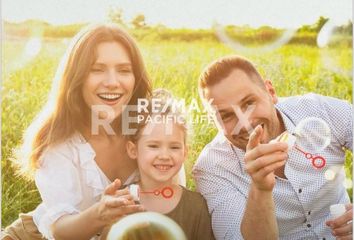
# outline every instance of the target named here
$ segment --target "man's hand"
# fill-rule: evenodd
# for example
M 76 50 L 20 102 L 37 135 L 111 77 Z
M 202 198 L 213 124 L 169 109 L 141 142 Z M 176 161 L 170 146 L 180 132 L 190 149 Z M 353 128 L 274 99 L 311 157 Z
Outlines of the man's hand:
M 345 213 L 341 216 L 332 220 L 327 221 L 326 224 L 328 226 L 332 229 L 332 234 L 339 240 L 349 240 L 353 239 L 352 230 L 353 232 L 353 225 L 352 221 L 353 219 L 353 215 L 352 204 L 348 204 L 347 206 L 346 204 L 346 213 Z
M 263 129 L 259 124 L 251 134 L 246 148 L 245 161 L 245 166 L 246 170 L 251 177 L 253 181 L 254 186 L 258 189 L 264 191 L 272 191 L 275 184 L 275 178 L 274 171 L 278 168 L 284 165 L 288 157 L 287 152 L 288 147 L 286 143 L 279 142 L 264 144 L 259 144 L 263 133 Z

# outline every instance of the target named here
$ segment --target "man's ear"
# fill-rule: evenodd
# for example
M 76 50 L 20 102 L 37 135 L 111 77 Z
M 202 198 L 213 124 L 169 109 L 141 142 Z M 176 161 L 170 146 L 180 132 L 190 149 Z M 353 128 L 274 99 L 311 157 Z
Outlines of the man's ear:
M 272 99 L 272 101 L 275 105 L 278 101 L 278 98 L 276 94 L 275 88 L 273 86 L 271 81 L 270 80 L 266 80 L 264 81 L 267 92 L 269 93 Z
M 126 148 L 128 156 L 132 159 L 137 159 L 137 148 L 136 143 L 135 145 L 132 141 L 128 141 L 126 144 Z

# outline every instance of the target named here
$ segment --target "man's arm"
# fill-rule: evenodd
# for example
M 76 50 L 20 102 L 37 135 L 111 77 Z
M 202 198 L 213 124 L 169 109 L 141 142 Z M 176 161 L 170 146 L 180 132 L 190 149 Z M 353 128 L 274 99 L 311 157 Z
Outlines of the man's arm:
M 241 224 L 241 232 L 245 240 L 246 239 L 277 239 L 279 234 L 275 214 L 275 210 L 274 201 L 272 195 L 272 191 L 263 191 L 258 189 L 252 184 L 250 189 L 245 211 L 243 217 Z
M 245 162 L 246 170 L 252 178 L 252 183 L 250 188 L 245 211 L 242 219 L 241 228 L 241 232 L 244 239 L 277 239 L 279 234 L 275 213 L 275 206 L 272 194 L 273 189 L 275 185 L 275 178 L 274 171 L 278 168 L 283 166 L 287 158 L 287 144 L 281 143 L 260 144 L 260 140 L 263 133 L 262 127 L 258 126 L 250 136 L 249 142 L 246 149 Z

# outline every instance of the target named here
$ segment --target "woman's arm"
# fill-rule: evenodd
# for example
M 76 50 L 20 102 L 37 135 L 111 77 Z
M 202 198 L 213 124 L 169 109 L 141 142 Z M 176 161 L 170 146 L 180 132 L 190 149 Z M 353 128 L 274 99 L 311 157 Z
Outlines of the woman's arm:
M 98 233 L 100 233 L 104 227 L 110 225 L 124 216 L 131 213 L 142 211 L 143 209 L 140 205 L 136 205 L 133 200 L 127 189 L 122 190 L 118 190 L 121 184 L 119 180 L 117 179 L 106 188 L 103 196 L 99 202 L 78 214 L 69 215 L 65 215 L 61 217 L 55 222 L 52 224 L 51 228 L 54 238 L 58 240 L 63 239 L 89 239 Z

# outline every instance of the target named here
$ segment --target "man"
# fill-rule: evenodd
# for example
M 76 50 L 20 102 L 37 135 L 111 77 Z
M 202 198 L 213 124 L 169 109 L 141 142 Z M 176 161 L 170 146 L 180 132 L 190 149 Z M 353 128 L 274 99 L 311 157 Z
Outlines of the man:
M 213 100 L 211 104 L 218 127 L 221 131 L 217 135 L 203 150 L 193 169 L 198 189 L 206 199 L 212 219 L 214 233 L 217 239 L 324 239 L 352 239 L 352 206 L 343 183 L 344 179 L 344 169 L 336 170 L 334 179 L 328 181 L 324 174 L 326 170 L 344 163 L 345 153 L 344 148 L 352 150 L 352 138 L 353 122 L 351 105 L 341 100 L 314 94 L 285 98 L 279 101 L 271 82 L 263 79 L 253 65 L 247 60 L 237 56 L 220 58 L 205 69 L 200 78 L 199 87 L 201 98 L 208 101 Z M 325 121 L 331 129 L 331 144 L 318 154 L 326 159 L 326 166 L 321 169 L 315 169 L 303 153 L 282 142 L 269 142 L 285 131 L 293 134 L 297 123 L 308 117 L 317 117 Z M 329 212 L 330 204 L 345 203 L 348 211 L 343 215 L 332 220 Z

